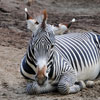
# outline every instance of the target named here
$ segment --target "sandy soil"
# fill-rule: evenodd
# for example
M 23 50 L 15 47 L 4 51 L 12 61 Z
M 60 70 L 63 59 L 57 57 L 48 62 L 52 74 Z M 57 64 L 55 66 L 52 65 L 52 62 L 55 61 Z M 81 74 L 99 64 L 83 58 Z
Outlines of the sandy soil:
M 31 15 L 34 16 L 38 15 L 43 9 L 47 9 L 48 13 L 48 23 L 52 24 L 63 23 L 67 23 L 74 17 L 77 21 L 71 27 L 69 31 L 77 32 L 81 32 L 89 30 L 89 31 L 92 30 L 97 32 L 100 33 L 100 0 L 33 0 L 33 2 L 30 7 L 26 4 L 27 0 L 0 0 L 0 100 L 100 100 L 100 84 L 96 85 L 92 88 L 87 88 L 79 92 L 79 93 L 63 96 L 56 93 L 43 94 L 38 96 L 37 95 L 33 95 L 31 96 L 26 94 L 25 89 L 26 83 L 27 83 L 25 79 L 21 76 L 19 69 L 20 67 L 20 63 L 21 59 L 26 51 L 27 45 L 32 33 L 28 30 L 26 29 L 26 25 L 24 13 L 24 8 L 26 7 L 28 8 Z

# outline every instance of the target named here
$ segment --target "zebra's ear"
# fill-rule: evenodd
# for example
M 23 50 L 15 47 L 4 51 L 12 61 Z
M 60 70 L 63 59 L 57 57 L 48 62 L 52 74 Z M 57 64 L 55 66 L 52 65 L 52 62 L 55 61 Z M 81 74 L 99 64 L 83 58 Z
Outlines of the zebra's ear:
M 43 12 L 43 18 L 41 26 L 43 29 L 46 27 L 47 15 L 47 11 L 45 9 Z
M 62 24 L 60 24 L 57 26 L 52 25 L 52 28 L 55 34 L 55 35 L 59 35 L 62 34 L 68 29 L 66 25 Z
M 62 34 L 69 29 L 73 22 L 74 23 L 75 22 L 75 18 L 74 18 L 67 24 L 63 24 L 61 23 L 57 26 L 52 25 L 52 28 L 55 34 L 59 35 Z
M 33 32 L 37 29 L 38 24 L 39 24 L 37 20 L 33 19 L 29 14 L 27 8 L 25 8 L 25 13 L 26 17 L 27 21 L 26 19 L 27 23 L 27 28 Z

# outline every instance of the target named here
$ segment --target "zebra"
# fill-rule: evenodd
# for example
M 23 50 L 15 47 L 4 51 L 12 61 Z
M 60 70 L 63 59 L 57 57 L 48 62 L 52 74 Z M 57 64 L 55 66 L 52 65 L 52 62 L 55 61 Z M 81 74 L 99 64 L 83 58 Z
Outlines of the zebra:
M 34 31 L 30 41 L 29 44 L 27 51 L 23 58 L 22 58 L 20 70 L 22 75 L 26 78 L 32 80 L 32 82 L 27 84 L 27 85 L 26 89 L 28 94 L 37 94 L 46 93 L 54 91 L 58 91 L 59 93 L 64 95 L 67 94 L 72 93 L 76 93 L 85 88 L 89 83 L 91 87 L 94 83 L 93 80 L 99 75 L 100 69 L 100 35 L 97 34 L 93 32 L 79 33 L 74 33 L 59 35 L 55 35 L 51 25 L 49 24 L 47 24 L 47 15 L 46 11 L 43 12 L 44 16 L 44 17 L 41 23 L 39 23 L 39 24 L 35 31 Z

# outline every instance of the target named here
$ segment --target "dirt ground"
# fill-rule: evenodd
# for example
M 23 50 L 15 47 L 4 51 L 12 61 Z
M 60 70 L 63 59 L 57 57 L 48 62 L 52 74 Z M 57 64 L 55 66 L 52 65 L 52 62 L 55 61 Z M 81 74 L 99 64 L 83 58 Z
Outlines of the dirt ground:
M 48 15 L 48 23 L 53 24 L 64 23 L 68 23 L 72 18 L 76 18 L 76 22 L 72 25 L 69 31 L 69 32 L 73 31 L 74 32 L 83 32 L 88 30 L 92 30 L 97 32 L 100 33 L 100 0 L 33 0 L 31 6 L 26 5 L 27 1 L 28 0 L 0 0 L 0 100 L 100 100 L 100 84 L 96 85 L 92 88 L 87 88 L 83 90 L 78 93 L 64 96 L 60 95 L 57 93 L 52 93 L 39 95 L 27 95 L 25 91 L 26 83 L 27 83 L 25 79 L 21 76 L 19 69 L 20 67 L 20 63 L 21 59 L 26 51 L 27 45 L 32 33 L 28 30 L 27 31 L 26 25 L 24 12 L 24 8 L 27 7 L 28 8 L 31 15 L 34 16 L 38 15 L 43 9 L 47 9 Z

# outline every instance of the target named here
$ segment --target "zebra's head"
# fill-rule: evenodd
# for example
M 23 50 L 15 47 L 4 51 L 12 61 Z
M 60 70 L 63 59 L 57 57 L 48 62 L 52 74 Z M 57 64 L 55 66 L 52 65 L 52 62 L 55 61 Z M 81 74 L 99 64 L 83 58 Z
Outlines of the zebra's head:
M 52 57 L 54 52 L 53 47 L 54 49 L 55 39 L 54 33 L 51 26 L 52 25 L 50 25 L 46 23 L 47 19 L 47 14 L 45 10 L 44 12 L 44 17 L 42 21 L 42 23 L 40 23 L 36 31 L 33 33 L 32 41 L 31 45 L 32 43 L 32 48 L 34 51 L 34 56 L 36 61 L 35 62 L 35 63 L 37 67 L 37 72 L 36 79 L 38 83 L 39 84 L 41 85 L 45 83 L 48 78 L 48 67 L 47 67 L 52 60 Z

